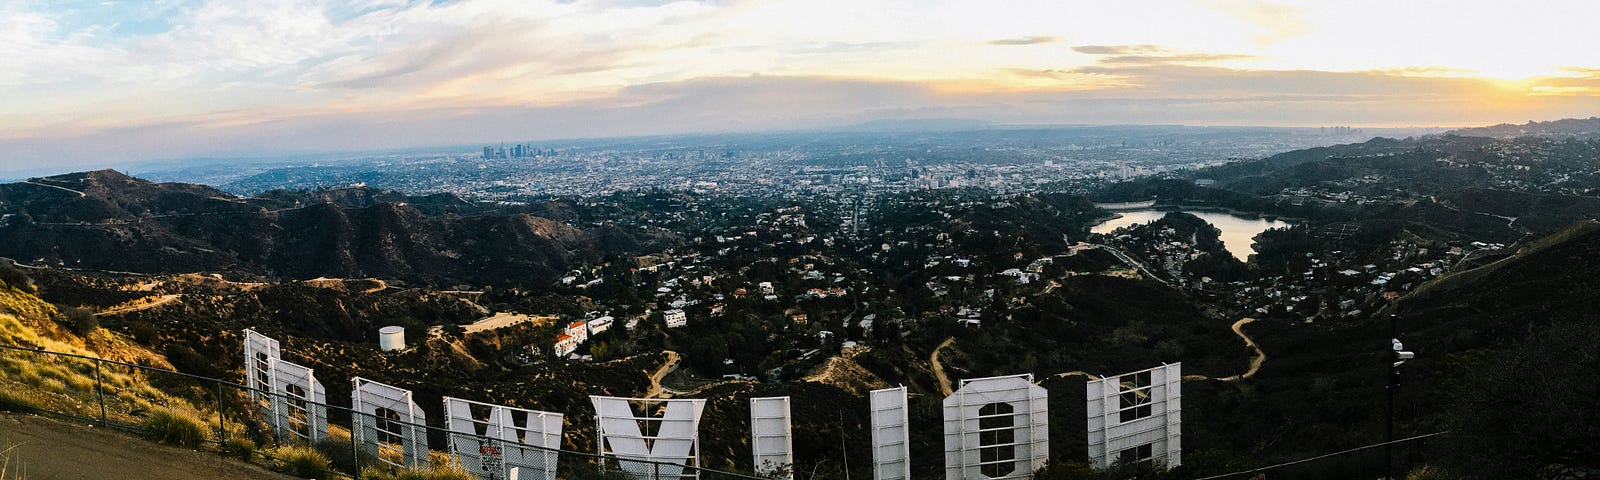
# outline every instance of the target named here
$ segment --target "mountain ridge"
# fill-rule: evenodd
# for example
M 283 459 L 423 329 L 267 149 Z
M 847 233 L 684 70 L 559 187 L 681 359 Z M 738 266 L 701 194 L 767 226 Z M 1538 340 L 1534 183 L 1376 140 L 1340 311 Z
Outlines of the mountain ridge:
M 107 169 L 34 179 L 0 186 L 0 255 L 30 262 L 78 268 L 155 273 L 221 272 L 264 278 L 383 277 L 429 284 L 484 284 L 503 281 L 544 281 L 573 264 L 626 256 L 642 246 L 676 243 L 674 236 L 599 225 L 585 229 L 527 213 L 492 213 L 452 195 L 408 196 L 386 190 L 355 188 L 295 192 L 275 191 L 252 197 L 240 197 L 205 186 L 176 183 L 152 183 Z

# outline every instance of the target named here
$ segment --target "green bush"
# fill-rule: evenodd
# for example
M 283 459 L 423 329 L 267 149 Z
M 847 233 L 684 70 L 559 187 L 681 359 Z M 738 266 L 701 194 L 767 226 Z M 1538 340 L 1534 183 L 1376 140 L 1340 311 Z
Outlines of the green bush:
M 377 457 L 363 449 L 359 453 L 359 464 L 356 455 L 358 454 L 352 449 L 348 440 L 342 441 L 331 438 L 326 438 L 315 443 L 314 448 L 323 454 L 338 471 L 352 472 L 364 465 L 376 465 L 378 461 Z
M 0 265 L 0 284 L 9 286 L 25 293 L 38 293 L 31 278 L 24 272 L 10 265 Z
M 80 307 L 62 306 L 58 306 L 58 310 L 65 315 L 69 328 L 75 333 L 79 335 L 86 335 L 91 332 L 100 327 L 99 320 L 92 311 Z
M 30 412 L 39 411 L 39 404 L 32 399 L 7 390 L 0 390 L 0 411 Z
M 240 459 L 244 461 L 249 462 L 254 459 L 257 448 L 256 443 L 246 438 L 235 436 L 227 439 L 221 444 L 220 450 L 224 455 Z
M 141 423 L 141 428 L 147 437 L 159 442 L 191 448 L 199 447 L 206 439 L 208 435 L 208 428 L 204 423 L 189 416 L 168 410 L 156 410 Z
M 293 476 L 312 479 L 326 479 L 331 478 L 333 474 L 331 462 L 323 453 L 311 447 L 303 446 L 283 446 L 272 451 L 275 469 L 279 471 Z

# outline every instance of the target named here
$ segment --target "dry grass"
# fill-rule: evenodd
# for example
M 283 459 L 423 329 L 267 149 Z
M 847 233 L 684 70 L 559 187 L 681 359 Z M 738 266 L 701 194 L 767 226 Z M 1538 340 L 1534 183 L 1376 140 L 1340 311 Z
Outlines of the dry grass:
M 434 466 L 426 468 L 409 468 L 394 470 L 389 470 L 373 466 L 369 466 L 362 469 L 360 478 L 374 480 L 472 480 L 478 477 L 454 465 Z
M 16 458 L 15 451 L 21 444 L 13 444 L 0 451 L 0 480 L 21 480 L 26 478 L 23 472 L 23 466 L 21 460 Z
M 187 413 L 163 409 L 159 409 L 147 417 L 140 425 L 146 437 L 164 443 L 191 448 L 197 448 L 203 444 L 211 431 L 202 420 L 194 417 Z
M 98 383 L 103 387 L 107 419 L 128 424 L 142 424 L 150 413 L 166 412 L 203 425 L 215 425 L 217 414 L 198 409 L 186 400 L 152 387 L 147 377 L 150 373 L 135 368 L 87 359 L 23 350 L 0 349 L 0 389 L 7 395 L 0 398 L 0 408 L 8 404 L 92 417 L 99 417 L 101 394 L 95 388 Z M 82 336 L 75 335 L 58 323 L 66 318 L 54 307 L 32 295 L 0 286 L 0 344 L 22 346 L 53 352 L 147 365 L 161 369 L 171 368 L 164 358 L 103 329 L 96 329 Z
M 319 479 L 331 478 L 333 474 L 332 466 L 328 457 L 313 447 L 300 445 L 282 446 L 271 450 L 266 454 L 273 459 L 272 465 L 275 470 L 295 476 L 304 478 Z

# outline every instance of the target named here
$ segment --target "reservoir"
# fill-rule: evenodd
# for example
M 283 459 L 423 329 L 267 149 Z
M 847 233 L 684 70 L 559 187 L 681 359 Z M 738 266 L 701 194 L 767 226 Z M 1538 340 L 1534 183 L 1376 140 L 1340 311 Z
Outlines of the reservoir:
M 1247 261 L 1249 255 L 1256 252 L 1252 245 L 1254 236 L 1269 228 L 1285 228 L 1292 224 L 1281 221 L 1247 217 L 1218 212 L 1186 211 L 1221 230 L 1220 238 L 1229 252 L 1241 261 Z M 1091 227 L 1091 232 L 1105 234 L 1122 227 L 1151 222 L 1164 216 L 1169 210 L 1146 209 L 1117 212 L 1122 216 Z

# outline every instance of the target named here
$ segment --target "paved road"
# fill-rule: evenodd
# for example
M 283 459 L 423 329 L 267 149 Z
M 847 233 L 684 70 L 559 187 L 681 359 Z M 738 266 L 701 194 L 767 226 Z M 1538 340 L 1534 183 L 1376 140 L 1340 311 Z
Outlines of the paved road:
M 219 479 L 242 480 L 285 480 L 294 478 L 208 452 L 201 452 L 154 443 L 124 432 L 36 416 L 0 413 L 0 450 L 16 446 L 9 454 L 11 462 L 8 468 L 17 468 L 20 461 L 21 469 L 7 472 L 7 478 L 38 480 L 161 479 L 166 480 L 200 480 Z M 11 478 L 13 471 L 20 474 Z

